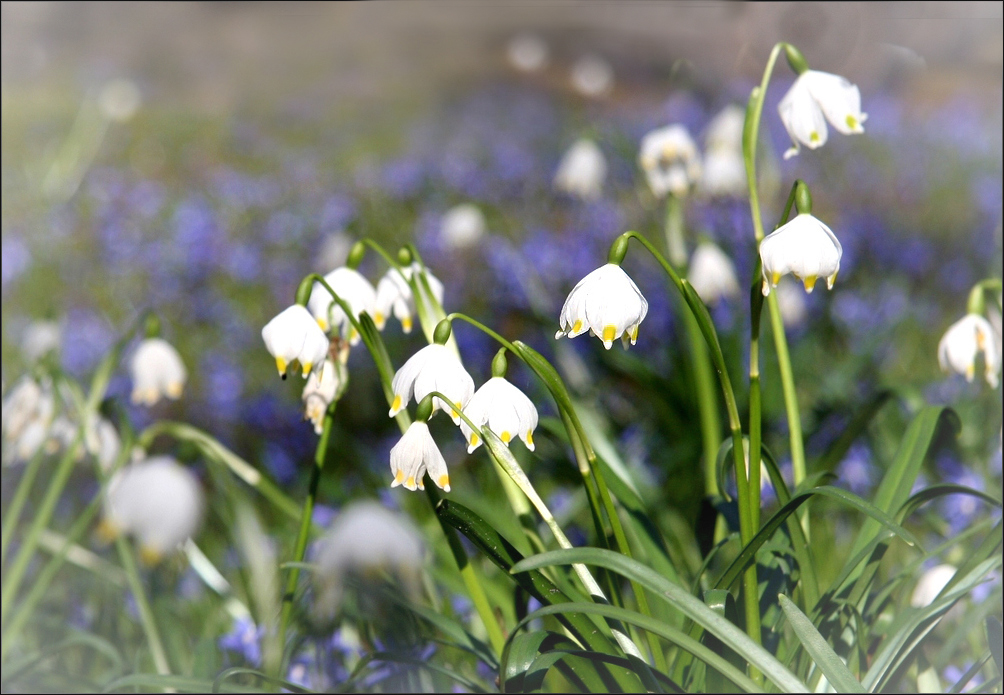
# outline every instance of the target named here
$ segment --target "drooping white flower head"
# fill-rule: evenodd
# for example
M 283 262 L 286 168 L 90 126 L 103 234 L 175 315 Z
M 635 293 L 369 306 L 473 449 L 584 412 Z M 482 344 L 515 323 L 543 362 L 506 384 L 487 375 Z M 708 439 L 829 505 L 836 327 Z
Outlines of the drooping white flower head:
M 711 120 L 706 129 L 705 136 L 706 148 L 711 149 L 725 148 L 741 152 L 744 125 L 745 121 L 745 110 L 737 104 L 730 104 L 725 107 Z
M 745 116 L 744 109 L 732 103 L 721 111 L 710 123 L 705 134 L 706 150 L 704 156 L 700 190 L 706 194 L 713 196 L 739 196 L 745 194 L 747 183 L 742 147 L 742 138 Z
M 187 377 L 186 369 L 177 350 L 166 341 L 160 338 L 146 338 L 140 344 L 133 355 L 130 364 L 133 387 L 131 398 L 132 402 L 152 406 L 163 397 L 177 399 L 181 396 Z
M 391 313 L 400 321 L 404 332 L 410 333 L 413 326 L 413 317 L 416 310 L 414 294 L 408 281 L 412 278 L 419 267 L 416 263 L 411 266 L 403 268 L 400 272 L 391 267 L 378 283 L 374 319 L 374 323 L 381 331 Z M 442 304 L 444 293 L 443 284 L 426 268 L 425 276 L 436 302 Z M 424 290 L 421 294 L 424 308 L 429 309 Z
M 390 467 L 394 477 L 391 487 L 402 485 L 409 490 L 424 489 L 423 477 L 427 471 L 435 484 L 446 492 L 450 491 L 449 477 L 445 461 L 425 422 L 417 420 L 412 422 L 399 441 L 390 451 Z
M 697 246 L 692 256 L 687 277 L 695 290 L 706 304 L 712 304 L 723 298 L 739 296 L 740 290 L 732 261 L 717 245 L 709 242 L 703 242 Z
M 304 417 L 313 423 L 316 435 L 322 433 L 325 413 L 329 405 L 339 394 L 345 380 L 345 366 L 330 359 L 325 360 L 321 368 L 313 370 L 308 379 L 302 394 L 302 400 L 304 404 Z
M 556 339 L 565 336 L 573 338 L 588 330 L 600 338 L 606 349 L 611 349 L 614 340 L 621 337 L 626 348 L 628 340 L 632 345 L 636 343 L 639 327 L 648 312 L 648 303 L 635 284 L 618 264 L 608 263 L 585 276 L 570 292 L 562 308 L 559 319 L 560 329 L 555 335 Z
M 828 290 L 832 288 L 839 270 L 843 247 L 828 226 L 810 214 L 802 213 L 763 239 L 760 245 L 760 254 L 762 263 L 763 295 L 769 295 L 771 287 L 776 287 L 781 277 L 789 273 L 803 281 L 806 291 L 811 293 L 817 278 L 826 277 Z
M 584 96 L 593 98 L 603 96 L 612 90 L 614 81 L 614 71 L 607 61 L 596 55 L 586 55 L 577 60 L 573 65 L 571 77 L 573 87 L 576 91 Z
M 600 148 L 591 140 L 583 138 L 576 141 L 562 157 L 554 178 L 554 185 L 556 189 L 584 200 L 594 200 L 600 196 L 607 171 L 606 160 Z
M 699 153 L 696 145 L 685 127 L 681 125 L 671 125 L 653 131 L 645 135 L 641 143 L 639 154 L 639 163 L 645 174 L 650 188 L 657 197 L 661 198 L 670 193 L 678 197 L 685 196 L 693 185 L 700 179 L 702 166 Z
M 507 48 L 507 56 L 511 65 L 522 72 L 535 72 L 547 66 L 549 52 L 547 44 L 538 36 L 531 34 L 524 33 L 515 36 L 509 42 Z
M 778 110 L 784 126 L 792 140 L 793 146 L 785 152 L 784 158 L 788 159 L 798 154 L 801 143 L 813 150 L 825 144 L 828 136 L 826 121 L 843 134 L 863 133 L 862 123 L 867 119 L 867 114 L 861 112 L 861 99 L 858 87 L 841 76 L 819 71 L 806 70 L 797 79 L 779 103 Z
M 405 588 L 414 592 L 417 588 L 418 575 L 424 560 L 425 546 L 421 535 L 408 518 L 401 514 L 393 512 L 372 501 L 351 502 L 337 517 L 329 530 L 318 543 L 315 556 L 317 567 L 314 577 L 317 596 L 315 607 L 323 614 L 331 617 L 338 608 L 346 578 L 351 575 L 365 575 L 382 570 L 391 570 L 403 584 Z
M 376 291 L 372 284 L 356 270 L 346 267 L 340 267 L 324 276 L 325 280 L 331 288 L 350 308 L 355 319 L 364 311 L 372 315 L 375 311 Z M 328 290 L 319 283 L 314 283 L 307 306 L 323 332 L 341 329 L 344 336 L 351 345 L 356 345 L 361 338 L 351 324 L 340 305 L 334 301 Z
M 448 248 L 458 250 L 468 248 L 477 244 L 483 237 L 486 231 L 486 223 L 483 213 L 475 204 L 465 203 L 453 207 L 444 214 L 441 225 L 441 237 Z
M 784 325 L 789 328 L 796 328 L 804 322 L 807 316 L 805 293 L 791 280 L 782 279 L 776 288 L 779 309 Z
M 450 399 L 450 404 L 441 404 L 439 397 L 433 398 L 433 411 L 444 406 L 450 414 L 455 424 L 459 424 L 460 420 L 458 412 L 463 410 L 474 394 L 474 382 L 454 352 L 446 346 L 434 343 L 422 348 L 408 359 L 396 373 L 392 381 L 393 401 L 389 416 L 394 417 L 409 404 L 413 396 L 417 403 L 436 390 Z
M 942 564 L 934 567 L 923 574 L 918 581 L 910 600 L 911 606 L 921 608 L 928 606 L 935 600 L 944 588 L 957 572 L 957 568 L 949 564 Z
M 992 388 L 996 388 L 999 383 L 998 376 L 1001 370 L 1000 357 L 993 328 L 987 320 L 978 314 L 970 313 L 952 325 L 940 340 L 938 348 L 939 363 L 943 371 L 963 374 L 970 383 L 974 380 L 977 355 L 982 352 L 985 366 L 985 379 Z
M 329 347 L 329 340 L 309 311 L 301 305 L 294 304 L 283 311 L 268 322 L 262 329 L 262 337 L 269 352 L 275 358 L 278 371 L 284 379 L 287 374 L 287 370 L 296 363 L 300 365 L 304 378 L 308 376 L 313 366 L 323 362 L 328 355 Z
M 105 529 L 114 533 L 124 533 L 134 536 L 140 544 L 141 555 L 148 562 L 153 563 L 196 533 L 201 524 L 205 505 L 202 489 L 195 476 L 169 456 L 155 456 L 127 466 L 119 470 L 109 483 L 104 505 Z
M 44 420 L 46 428 L 53 415 L 55 405 L 51 390 L 47 384 L 45 388 L 34 379 L 26 376 L 18 381 L 5 395 L 2 402 L 2 428 L 4 438 L 9 441 L 14 441 L 18 439 L 28 425 L 37 420 Z
M 538 423 L 538 413 L 532 401 L 519 389 L 503 377 L 494 376 L 477 390 L 464 410 L 465 415 L 476 425 L 480 427 L 486 425 L 507 445 L 516 436 L 523 440 L 527 448 L 532 452 L 535 448 L 532 435 Z M 471 453 L 481 445 L 481 437 L 462 421 L 459 425 L 468 444 L 468 453 Z
M 45 355 L 60 348 L 62 340 L 62 330 L 59 324 L 53 321 L 35 321 L 28 326 L 23 336 L 21 346 L 23 352 L 30 362 L 36 362 Z

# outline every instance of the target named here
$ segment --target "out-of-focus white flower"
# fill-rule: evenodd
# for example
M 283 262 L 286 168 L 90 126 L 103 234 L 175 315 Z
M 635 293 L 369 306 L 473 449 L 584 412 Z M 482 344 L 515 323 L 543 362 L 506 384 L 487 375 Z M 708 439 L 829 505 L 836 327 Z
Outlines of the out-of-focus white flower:
M 344 230 L 339 229 L 326 236 L 319 249 L 314 267 L 317 272 L 323 273 L 328 271 L 328 269 L 340 267 L 345 264 L 354 241 Z
M 35 321 L 30 324 L 23 335 L 21 346 L 23 352 L 30 362 L 35 362 L 47 354 L 60 348 L 62 340 L 62 331 L 60 325 L 53 321 Z
M 401 322 L 403 331 L 409 334 L 413 326 L 413 317 L 416 307 L 413 293 L 409 281 L 420 268 L 417 263 L 399 270 L 392 268 L 382 277 L 378 284 L 374 322 L 378 329 L 382 330 L 391 312 Z M 425 276 L 435 301 L 441 305 L 443 301 L 443 284 L 426 268 Z M 424 290 L 420 293 L 423 303 L 423 310 L 431 311 Z
M 92 424 L 85 432 L 85 442 L 88 452 L 95 457 L 102 471 L 107 472 L 111 471 L 113 466 L 121 451 L 121 439 L 114 425 L 109 420 L 96 415 Z
M 523 33 L 515 36 L 509 42 L 507 48 L 507 56 L 511 65 L 522 72 L 535 72 L 543 68 L 547 65 L 549 54 L 548 46 L 540 37 L 532 34 Z
M 433 343 L 424 347 L 414 354 L 397 372 L 392 380 L 393 402 L 388 416 L 393 417 L 407 406 L 413 396 L 418 403 L 433 391 L 438 391 L 451 400 L 449 404 L 441 404 L 439 397 L 433 398 L 433 410 L 446 406 L 455 424 L 460 422 L 458 411 L 462 411 L 470 400 L 475 390 L 473 380 L 453 351 L 443 345 Z
M 187 379 L 187 371 L 177 350 L 166 341 L 160 338 L 146 338 L 140 344 L 133 355 L 130 364 L 133 387 L 131 398 L 132 402 L 152 406 L 165 396 L 170 399 L 177 399 L 181 396 L 184 385 Z
M 4 397 L 2 403 L 2 427 L 4 437 L 9 441 L 16 441 L 31 423 L 39 420 L 44 421 L 46 429 L 53 416 L 55 405 L 51 390 L 48 386 L 44 387 L 30 377 L 23 377 Z
M 371 315 L 375 313 L 376 291 L 370 282 L 356 270 L 346 267 L 340 267 L 324 276 L 325 280 L 331 288 L 350 308 L 354 317 L 358 318 L 364 310 Z M 343 335 L 351 345 L 356 345 L 361 339 L 341 307 L 323 285 L 315 282 L 308 302 L 308 307 L 322 331 L 342 329 Z
M 304 404 L 304 417 L 313 423 L 316 435 L 322 433 L 325 413 L 330 403 L 338 397 L 345 381 L 345 367 L 328 358 L 324 362 L 320 370 L 314 370 L 309 377 L 302 393 L 302 400 Z
M 999 385 L 998 376 L 1001 370 L 1000 354 L 997 347 L 993 328 L 987 320 L 978 314 L 970 313 L 952 325 L 940 340 L 938 348 L 938 358 L 942 370 L 965 375 L 967 381 L 972 382 L 975 376 L 976 360 L 977 355 L 982 352 L 985 365 L 985 377 L 987 382 L 993 389 Z
M 108 82 L 102 89 L 98 97 L 98 103 L 102 113 L 109 120 L 121 123 L 129 121 L 136 113 L 141 103 L 141 94 L 135 83 L 130 80 L 120 78 Z
M 464 410 L 465 415 L 476 425 L 480 427 L 487 425 L 507 446 L 512 439 L 517 436 L 522 439 L 529 450 L 533 451 L 535 447 L 532 435 L 538 423 L 538 413 L 532 401 L 519 389 L 503 377 L 496 376 L 491 378 L 477 390 Z M 468 453 L 472 453 L 481 443 L 480 435 L 472 430 L 463 420 L 460 427 L 468 444 Z
M 790 328 L 798 327 L 805 321 L 807 314 L 805 295 L 792 281 L 782 280 L 776 287 L 778 306 L 784 325 Z
M 414 420 L 390 452 L 390 467 L 394 477 L 391 487 L 402 485 L 409 490 L 424 489 L 423 476 L 427 472 L 435 484 L 446 492 L 450 491 L 449 477 L 445 461 L 425 422 Z
M 262 329 L 262 337 L 269 352 L 275 359 L 279 373 L 285 380 L 289 368 L 296 362 L 300 365 L 304 378 L 309 375 L 313 365 L 320 363 L 327 357 L 330 343 L 327 337 L 309 311 L 301 305 L 294 304 L 283 311 L 268 322 Z
M 709 242 L 702 242 L 695 250 L 691 258 L 689 270 L 687 277 L 695 290 L 705 303 L 711 304 L 723 298 L 739 296 L 740 290 L 732 261 L 717 245 Z
M 826 121 L 843 134 L 863 133 L 862 123 L 867 119 L 867 114 L 861 112 L 861 99 L 858 87 L 841 76 L 814 70 L 807 70 L 799 76 L 780 102 L 778 107 L 779 115 L 794 145 L 783 154 L 785 159 L 798 155 L 800 143 L 812 149 L 825 145 L 828 135 Z
M 705 137 L 706 144 L 700 188 L 704 193 L 714 196 L 737 196 L 745 194 L 747 182 L 742 149 L 742 136 L 745 114 L 742 108 L 734 104 L 728 106 L 715 117 L 709 125 Z
M 618 264 L 608 263 L 585 276 L 570 292 L 562 308 L 559 319 L 560 329 L 555 335 L 556 339 L 565 336 L 573 338 L 588 330 L 602 341 L 606 349 L 611 349 L 614 340 L 621 337 L 626 348 L 629 340 L 632 345 L 636 343 L 639 327 L 648 312 L 648 303 L 636 285 Z
M 693 185 L 700 179 L 702 167 L 699 153 L 696 145 L 685 127 L 681 125 L 671 125 L 653 131 L 645 135 L 641 143 L 639 154 L 639 163 L 645 174 L 649 185 L 654 194 L 660 198 L 670 193 L 678 197 L 685 196 Z
M 141 557 L 150 564 L 156 563 L 160 558 L 196 533 L 201 523 L 204 511 L 204 496 L 199 482 L 192 473 L 169 456 L 155 456 L 127 466 L 119 470 L 109 483 L 105 500 L 102 532 L 108 535 L 122 533 L 134 536 L 140 544 Z
M 474 204 L 466 203 L 455 206 L 446 212 L 442 220 L 441 229 L 441 237 L 450 249 L 464 249 L 476 245 L 484 236 L 486 229 L 486 224 L 484 216 L 480 209 Z
M 595 98 L 605 95 L 612 90 L 614 81 L 614 71 L 607 61 L 596 55 L 586 55 L 577 60 L 573 66 L 571 76 L 572 84 L 575 90 L 584 96 Z
M 333 616 L 339 605 L 346 578 L 351 575 L 367 575 L 389 569 L 412 595 L 417 593 L 419 576 L 425 552 L 422 536 L 406 516 L 390 511 L 373 501 L 359 501 L 348 505 L 338 516 L 330 529 L 318 543 L 315 556 L 317 567 L 314 577 L 316 592 L 315 608 L 326 617 Z
M 77 435 L 78 429 L 78 425 L 64 415 L 60 414 L 53 419 L 49 427 L 45 444 L 47 453 L 54 454 L 62 450 L 67 449 L 72 445 Z M 76 458 L 78 460 L 83 459 L 83 451 L 79 449 Z
M 828 290 L 832 288 L 839 270 L 842 253 L 842 246 L 829 227 L 810 214 L 802 213 L 766 237 L 760 244 L 760 254 L 762 263 L 763 295 L 768 295 L 772 287 L 776 287 L 781 277 L 788 273 L 803 281 L 806 292 L 811 292 L 818 277 L 826 277 Z
M 584 200 L 594 200 L 600 196 L 607 171 L 607 165 L 602 150 L 590 139 L 578 139 L 562 157 L 554 178 L 554 185 L 556 189 Z
M 710 149 L 725 148 L 741 151 L 745 117 L 745 112 L 743 108 L 735 104 L 729 104 L 713 118 L 707 127 L 705 135 L 706 146 Z
M 921 608 L 930 605 L 938 596 L 951 579 L 955 576 L 958 568 L 949 564 L 941 564 L 925 572 L 918 581 L 910 600 L 911 606 Z

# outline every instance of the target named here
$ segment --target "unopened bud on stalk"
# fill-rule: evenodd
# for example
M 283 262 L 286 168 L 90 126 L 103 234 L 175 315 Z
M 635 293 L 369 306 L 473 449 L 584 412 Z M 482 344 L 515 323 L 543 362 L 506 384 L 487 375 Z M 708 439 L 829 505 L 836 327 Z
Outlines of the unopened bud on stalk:
M 507 348 L 501 348 L 492 360 L 491 367 L 492 377 L 505 377 L 507 370 L 507 360 L 505 354 Z
M 348 268 L 355 269 L 358 267 L 366 253 L 366 245 L 361 241 L 357 241 L 352 247 L 347 258 L 346 265 Z
M 801 75 L 809 69 L 805 57 L 798 48 L 791 44 L 785 42 L 784 47 L 787 60 L 791 68 L 796 74 Z
M 406 247 L 401 247 L 398 251 L 397 257 L 398 261 L 401 266 L 410 266 L 413 260 L 413 256 L 411 250 Z
M 619 265 L 622 263 L 627 251 L 630 238 L 627 234 L 622 234 L 615 239 L 610 248 L 608 256 L 608 263 Z
M 415 419 L 420 422 L 426 422 L 431 417 L 433 410 L 433 395 L 427 395 L 417 404 Z
M 305 307 L 308 305 L 314 283 L 312 276 L 309 276 L 302 279 L 297 289 L 295 299 L 295 304 Z
M 450 338 L 452 331 L 452 326 L 451 321 L 447 318 L 445 318 L 437 324 L 434 334 L 434 342 L 439 345 L 445 345 Z
M 803 181 L 799 180 L 796 184 L 795 199 L 795 204 L 798 214 L 812 214 L 812 198 L 808 187 Z
M 161 322 L 156 313 L 151 312 L 146 315 L 144 326 L 144 334 L 146 338 L 156 338 L 160 336 L 161 330 Z

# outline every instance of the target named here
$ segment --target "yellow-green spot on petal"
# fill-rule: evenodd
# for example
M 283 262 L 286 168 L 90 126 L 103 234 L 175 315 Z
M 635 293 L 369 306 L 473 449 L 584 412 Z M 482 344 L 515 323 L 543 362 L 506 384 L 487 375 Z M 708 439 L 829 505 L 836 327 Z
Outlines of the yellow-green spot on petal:
M 847 114 L 845 121 L 848 127 L 853 130 L 858 128 L 859 124 L 855 116 L 851 114 Z
M 500 439 L 504 442 L 502 443 L 508 444 L 511 440 L 511 434 L 507 431 L 503 431 L 500 436 Z
M 633 329 L 632 333 L 631 334 L 631 340 L 632 344 L 636 342 L 637 340 L 640 325 L 636 325 Z
M 811 293 L 817 280 L 817 276 L 811 275 L 804 278 L 803 282 L 806 292 Z
M 159 564 L 162 558 L 162 554 L 159 550 L 145 545 L 140 547 L 140 551 L 139 554 L 141 562 L 145 565 L 151 567 Z
M 108 519 L 105 519 L 101 521 L 96 530 L 96 534 L 99 540 L 104 543 L 109 543 L 117 538 L 121 531 L 115 523 Z
M 378 329 L 382 329 L 385 323 L 385 316 L 379 311 L 374 313 L 373 319 L 374 323 L 378 328 Z
M 183 385 L 179 382 L 172 382 L 166 385 L 165 392 L 169 398 L 175 399 L 179 398 L 182 394 L 183 389 Z
M 771 275 L 771 284 L 776 287 L 779 282 L 781 277 L 781 272 L 774 271 Z
M 533 441 L 532 431 L 528 431 L 526 435 L 525 441 L 528 446 L 533 446 L 534 442 Z
M 402 328 L 405 333 L 411 332 L 412 328 L 412 317 L 406 317 L 401 320 Z
M 613 341 L 616 336 L 616 326 L 612 325 L 608 325 L 603 328 L 602 339 L 604 342 L 608 342 Z
M 472 447 L 476 447 L 479 443 L 479 438 L 477 434 L 472 433 L 470 437 L 470 446 Z
M 399 483 L 403 482 L 404 478 L 404 472 L 399 470 L 396 474 L 394 480 L 395 483 Z
M 276 357 L 276 365 L 280 375 L 285 375 L 287 371 L 287 361 L 282 357 Z
M 582 330 L 583 322 L 581 319 L 577 319 L 573 324 L 571 332 L 574 333 L 578 333 Z
M 317 322 L 322 331 L 327 332 L 329 327 L 327 320 L 323 318 L 317 318 Z
M 391 411 L 396 412 L 400 410 L 402 406 L 402 397 L 399 395 L 395 395 L 393 402 L 392 401 Z
M 312 363 L 308 362 L 302 365 L 302 373 L 304 377 L 309 376 L 312 368 Z
M 438 486 L 448 492 L 450 487 L 449 482 L 449 476 L 446 474 L 442 474 L 437 481 Z
M 818 132 L 813 130 L 810 134 L 809 139 L 811 143 L 815 144 L 819 142 L 820 140 L 820 136 Z
M 409 476 L 406 481 L 405 483 L 405 487 L 410 488 L 414 488 L 415 486 L 415 480 L 414 476 Z

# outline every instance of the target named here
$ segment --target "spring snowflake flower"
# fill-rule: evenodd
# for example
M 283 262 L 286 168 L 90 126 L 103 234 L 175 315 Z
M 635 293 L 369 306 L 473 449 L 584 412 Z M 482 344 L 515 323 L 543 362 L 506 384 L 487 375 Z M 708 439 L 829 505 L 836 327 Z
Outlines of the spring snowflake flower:
M 709 242 L 705 242 L 698 245 L 692 256 L 687 277 L 697 293 L 706 304 L 711 304 L 723 298 L 735 297 L 741 293 L 732 261 L 718 246 Z
M 565 336 L 573 338 L 588 330 L 602 341 L 606 349 L 610 349 L 615 339 L 620 336 L 626 348 L 629 340 L 632 345 L 636 343 L 639 327 L 648 312 L 648 303 L 636 285 L 618 264 L 608 263 L 590 273 L 573 288 L 566 299 L 560 314 L 560 330 L 555 333 L 555 339 Z
M 911 606 L 921 608 L 928 606 L 934 601 L 957 572 L 957 568 L 949 564 L 942 564 L 934 567 L 923 574 L 918 581 L 910 600 Z
M 600 149 L 591 139 L 580 139 L 574 143 L 561 159 L 554 180 L 554 186 L 558 190 L 587 201 L 597 199 L 601 194 L 607 170 L 606 160 Z
M 952 325 L 940 340 L 938 348 L 938 358 L 942 370 L 965 375 L 967 381 L 972 382 L 975 375 L 977 355 L 982 352 L 985 365 L 985 379 L 992 388 L 996 388 L 999 383 L 998 376 L 1001 370 L 1000 354 L 997 347 L 994 329 L 988 321 L 978 314 L 970 313 Z
M 425 422 L 414 421 L 390 451 L 390 466 L 394 477 L 391 487 L 402 485 L 409 490 L 424 489 L 423 477 L 427 471 L 435 484 L 446 492 L 450 492 L 449 476 L 445 461 Z
M 693 185 L 700 179 L 702 167 L 698 149 L 685 127 L 681 125 L 671 125 L 648 133 L 642 140 L 639 155 L 639 163 L 645 174 L 649 185 L 656 197 L 661 198 L 670 193 L 678 197 L 685 196 Z
M 806 70 L 797 79 L 779 103 L 778 110 L 784 126 L 792 140 L 793 146 L 784 153 L 784 158 L 789 159 L 799 153 L 800 143 L 814 150 L 826 143 L 828 135 L 826 121 L 843 134 L 864 133 L 862 124 L 867 118 L 867 114 L 861 112 L 861 99 L 858 87 L 841 76 L 819 71 Z
M 322 434 L 325 413 L 331 402 L 336 399 L 345 382 L 344 366 L 326 358 L 320 370 L 315 369 L 310 375 L 302 393 L 302 400 L 304 404 L 304 417 L 312 422 L 316 434 Z
M 446 212 L 441 223 L 441 237 L 448 248 L 458 250 L 468 248 L 477 244 L 485 235 L 486 223 L 483 213 L 476 205 L 468 203 L 455 206 Z
M 832 288 L 839 270 L 842 253 L 841 244 L 827 225 L 808 213 L 802 213 L 766 237 L 760 244 L 764 296 L 769 295 L 771 288 L 776 287 L 781 277 L 788 273 L 803 281 L 806 292 L 812 292 L 815 283 L 819 277 L 826 277 L 828 290 Z
M 134 536 L 140 544 L 141 557 L 149 564 L 155 564 L 160 558 L 196 533 L 201 523 L 205 507 L 203 492 L 195 476 L 169 456 L 156 456 L 128 466 L 117 472 L 110 481 L 105 499 L 102 533 L 112 537 L 120 533 Z
M 745 194 L 747 186 L 746 172 L 742 149 L 742 138 L 745 116 L 744 109 L 734 104 L 728 106 L 714 118 L 708 127 L 705 138 L 706 146 L 700 188 L 704 193 L 714 196 L 739 196 Z
M 372 284 L 356 270 L 346 267 L 335 269 L 323 277 L 331 288 L 350 308 L 354 317 L 358 318 L 363 311 L 371 314 L 375 313 L 376 291 Z M 358 344 L 360 337 L 339 304 L 334 301 L 328 290 L 319 283 L 314 283 L 307 306 L 322 331 L 342 329 L 343 335 L 352 346 Z
M 2 430 L 5 441 L 16 442 L 32 424 L 42 422 L 43 436 L 54 414 L 55 402 L 49 386 L 44 386 L 32 378 L 23 377 L 5 395 L 2 402 Z
M 545 67 L 548 61 L 548 45 L 539 37 L 532 34 L 519 34 L 510 40 L 507 47 L 507 57 L 511 65 L 522 72 L 535 72 Z
M 287 370 L 296 363 L 300 365 L 304 378 L 308 377 L 314 364 L 323 362 L 328 355 L 330 343 L 327 337 L 311 314 L 305 307 L 296 304 L 289 307 L 273 318 L 262 330 L 262 337 L 270 354 L 275 358 L 278 371 L 284 380 L 287 375 Z
M 433 343 L 419 350 L 398 370 L 392 381 L 393 401 L 389 416 L 394 417 L 407 406 L 413 396 L 418 403 L 433 391 L 438 391 L 450 399 L 449 411 L 455 424 L 459 424 L 460 420 L 458 412 L 464 409 L 474 394 L 474 382 L 454 352 L 443 345 Z M 441 407 L 438 397 L 433 399 L 433 410 Z
M 409 281 L 419 267 L 415 264 L 400 271 L 394 268 L 389 269 L 378 283 L 374 317 L 374 322 L 379 330 L 383 330 L 388 317 L 392 314 L 399 320 L 405 333 L 410 333 L 414 324 L 413 316 L 416 311 L 414 296 Z M 442 305 L 444 293 L 443 284 L 426 268 L 425 276 L 436 302 Z M 424 309 L 429 309 L 424 289 L 421 294 Z
M 108 420 L 98 415 L 85 431 L 85 442 L 88 453 L 94 456 L 101 470 L 107 473 L 111 471 L 122 449 L 121 439 L 114 425 Z
M 573 88 L 579 93 L 584 96 L 593 98 L 603 96 L 612 90 L 614 81 L 614 72 L 609 63 L 601 57 L 594 55 L 586 55 L 576 61 L 572 69 L 571 79 Z
M 62 330 L 59 324 L 53 321 L 34 321 L 26 330 L 22 339 L 21 347 L 23 352 L 30 362 L 36 362 L 47 354 L 60 348 L 62 341 Z
M 133 384 L 131 399 L 133 403 L 141 403 L 147 406 L 152 406 L 165 396 L 171 399 L 177 399 L 181 396 L 184 385 L 187 379 L 187 371 L 177 350 L 166 341 L 160 338 L 147 338 L 140 343 L 131 360 L 130 367 Z
M 505 378 L 496 376 L 491 378 L 477 390 L 464 410 L 465 415 L 474 423 L 480 427 L 486 425 L 507 445 L 517 435 L 531 452 L 535 449 L 532 435 L 538 423 L 538 413 L 533 403 L 524 393 Z M 468 453 L 471 453 L 481 445 L 480 435 L 472 430 L 463 420 L 459 426 L 468 444 Z
M 317 594 L 316 607 L 326 616 L 333 616 L 339 606 L 346 578 L 352 574 L 365 576 L 384 570 L 391 570 L 411 593 L 417 592 L 419 575 L 425 555 L 424 542 L 419 532 L 406 516 L 391 511 L 372 501 L 352 502 L 338 515 L 331 528 L 318 543 L 315 556 L 317 567 L 314 577 Z

